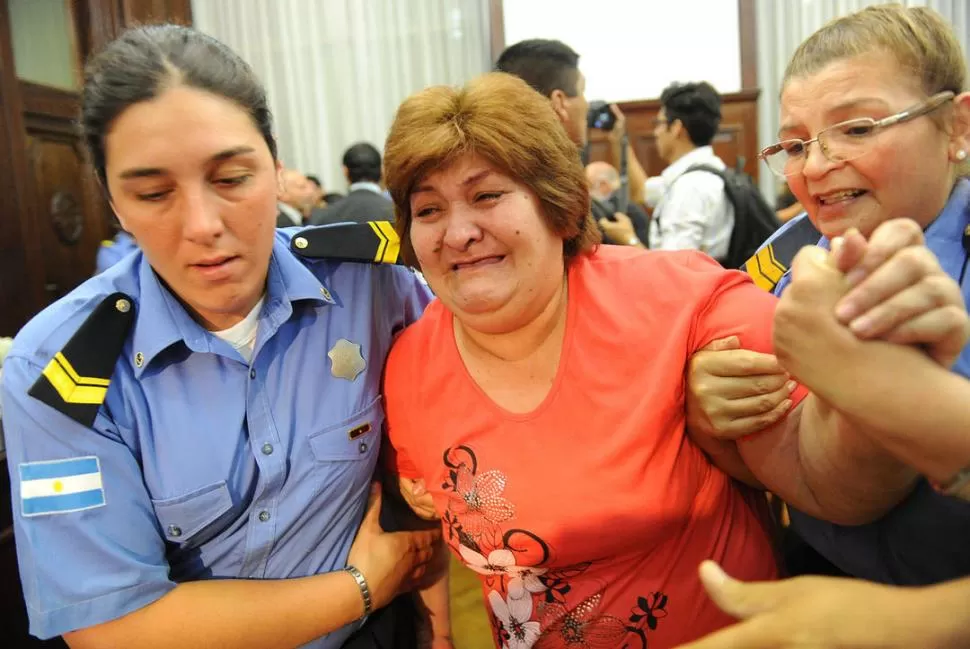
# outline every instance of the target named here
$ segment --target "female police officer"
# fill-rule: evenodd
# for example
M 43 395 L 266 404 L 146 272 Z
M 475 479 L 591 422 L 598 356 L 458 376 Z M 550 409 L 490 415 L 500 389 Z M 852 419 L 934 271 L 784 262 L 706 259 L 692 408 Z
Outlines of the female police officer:
M 945 274 L 935 274 L 933 293 L 948 282 L 959 282 L 964 299 L 970 299 L 967 271 L 970 254 L 970 179 L 966 179 L 966 162 L 970 148 L 970 96 L 963 53 L 950 25 L 929 8 L 879 5 L 836 19 L 805 40 L 789 62 L 781 94 L 782 129 L 779 142 L 761 153 L 769 168 L 783 176 L 807 210 L 807 217 L 825 237 L 820 245 L 855 228 L 874 241 L 889 220 L 899 217 L 913 218 Z M 903 585 L 929 584 L 970 575 L 970 553 L 965 542 L 970 534 L 970 504 L 939 493 L 923 480 L 913 494 L 880 520 L 867 526 L 838 526 L 792 510 L 792 527 L 819 553 L 850 576 Z M 774 408 L 788 397 L 786 388 L 770 394 L 788 381 L 772 356 L 740 351 L 710 351 L 694 356 L 688 376 L 688 424 L 695 436 L 734 438 L 760 429 L 786 409 Z M 891 320 L 881 325 L 862 315 L 870 303 L 851 294 L 842 299 L 840 318 L 862 337 L 890 337 L 894 342 L 925 343 L 949 330 L 960 331 L 962 314 L 950 310 L 950 318 L 919 318 L 904 325 Z M 929 345 L 931 355 L 958 374 L 970 378 L 970 347 L 960 335 L 949 337 L 956 344 Z M 864 267 L 856 292 L 887 283 L 883 274 Z M 911 273 L 936 261 L 925 256 L 910 255 Z M 913 293 L 899 293 L 901 312 L 914 308 Z M 789 280 L 785 275 L 774 289 L 780 295 Z
M 123 227 L 137 239 L 143 251 L 92 279 L 35 317 L 20 333 L 4 365 L 2 397 L 13 493 L 17 547 L 32 633 L 43 638 L 63 634 L 74 647 L 292 646 L 339 647 L 361 625 L 352 623 L 387 603 L 424 567 L 433 538 L 430 533 L 383 533 L 377 521 L 378 501 L 367 507 L 383 416 L 379 393 L 380 371 L 394 331 L 418 317 L 430 296 L 412 273 L 400 268 L 302 261 L 287 250 L 288 234 L 274 234 L 279 166 L 265 94 L 244 61 L 215 40 L 186 27 L 142 27 L 126 33 L 88 64 L 81 121 L 96 172 Z

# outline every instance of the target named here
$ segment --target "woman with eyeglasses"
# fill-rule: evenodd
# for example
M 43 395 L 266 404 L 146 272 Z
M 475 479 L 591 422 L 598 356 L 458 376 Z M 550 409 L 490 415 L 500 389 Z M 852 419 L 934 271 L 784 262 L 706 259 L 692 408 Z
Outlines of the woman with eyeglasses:
M 831 22 L 810 37 L 797 49 L 786 71 L 781 96 L 781 125 L 778 142 L 764 149 L 761 156 L 771 170 L 784 179 L 808 213 L 776 233 L 775 243 L 807 218 L 821 235 L 817 245 L 827 249 L 831 240 L 856 230 L 868 238 L 886 221 L 903 217 L 914 221 L 945 274 L 960 284 L 965 301 L 970 294 L 970 281 L 966 278 L 970 243 L 970 180 L 964 177 L 970 142 L 970 94 L 965 92 L 967 71 L 963 53 L 950 27 L 933 10 L 889 5 L 872 7 Z M 921 585 L 970 575 L 970 503 L 951 496 L 959 470 L 935 488 L 925 479 L 910 496 L 880 520 L 866 526 L 848 527 L 825 522 L 791 509 L 792 528 L 829 561 L 848 575 L 890 584 Z M 733 341 L 722 341 L 693 357 L 688 375 L 688 427 L 696 441 L 723 451 L 731 442 L 761 428 L 785 414 L 789 377 L 775 356 L 740 350 Z M 945 342 L 924 346 L 930 357 L 960 375 L 970 378 L 970 348 L 940 333 L 957 328 L 963 314 L 949 309 L 902 326 L 895 322 L 876 323 L 862 313 L 869 306 L 848 295 L 836 310 L 840 321 L 860 338 L 884 337 L 895 342 L 927 343 L 932 337 Z M 859 288 L 884 285 L 887 277 L 865 265 L 847 276 L 848 283 Z M 894 298 L 902 313 L 919 307 L 920 299 L 904 291 Z M 914 270 L 933 263 L 925 251 L 914 250 L 908 261 Z M 786 290 L 792 277 L 787 272 L 773 289 L 777 295 Z M 949 278 L 931 274 L 926 281 L 938 287 Z

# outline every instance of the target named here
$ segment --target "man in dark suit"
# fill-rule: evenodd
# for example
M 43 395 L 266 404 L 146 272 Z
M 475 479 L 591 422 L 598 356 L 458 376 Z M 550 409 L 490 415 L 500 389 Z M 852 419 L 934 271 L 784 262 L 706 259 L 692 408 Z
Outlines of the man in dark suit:
M 381 154 L 375 147 L 367 143 L 356 143 L 347 150 L 342 159 L 344 172 L 349 184 L 348 194 L 338 202 L 323 209 L 314 209 L 309 222 L 314 225 L 352 221 L 361 222 L 376 220 L 394 220 L 393 205 L 380 185 L 381 177 Z

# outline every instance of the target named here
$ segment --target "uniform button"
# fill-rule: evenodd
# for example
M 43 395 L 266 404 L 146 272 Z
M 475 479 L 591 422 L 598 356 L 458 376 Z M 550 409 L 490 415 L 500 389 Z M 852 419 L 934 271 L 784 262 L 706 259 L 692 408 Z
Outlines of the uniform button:
M 359 445 L 359 452 L 362 454 L 366 452 L 368 448 L 368 446 L 365 442 L 361 442 Z
M 264 455 L 270 455 L 272 454 L 274 449 L 272 445 L 268 443 L 266 443 L 262 446 L 261 450 Z
M 167 530 L 169 536 L 177 538 L 181 536 L 182 532 L 181 528 L 175 525 L 170 525 Z
M 249 375 L 251 379 L 255 379 L 256 375 L 256 373 L 255 369 L 251 369 Z
M 270 520 L 271 516 L 269 512 L 265 510 L 264 510 L 259 513 L 258 517 L 261 522 L 266 522 Z

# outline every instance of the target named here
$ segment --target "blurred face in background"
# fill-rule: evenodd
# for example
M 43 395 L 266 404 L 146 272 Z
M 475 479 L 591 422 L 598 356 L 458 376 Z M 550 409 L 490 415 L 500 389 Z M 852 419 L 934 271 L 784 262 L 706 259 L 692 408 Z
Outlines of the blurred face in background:
M 585 96 L 585 78 L 582 72 L 577 71 L 577 77 L 574 96 L 570 96 L 561 90 L 554 90 L 550 98 L 554 109 L 571 140 L 580 148 L 585 147 L 588 138 L 587 127 L 588 102 Z
M 306 215 L 318 202 L 318 191 L 317 186 L 313 183 L 302 173 L 293 169 L 285 169 L 281 177 L 282 187 L 279 196 L 280 200 Z M 319 195 L 322 198 L 322 191 Z

